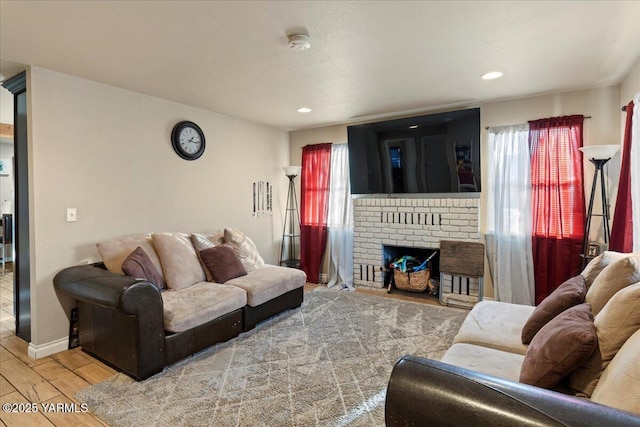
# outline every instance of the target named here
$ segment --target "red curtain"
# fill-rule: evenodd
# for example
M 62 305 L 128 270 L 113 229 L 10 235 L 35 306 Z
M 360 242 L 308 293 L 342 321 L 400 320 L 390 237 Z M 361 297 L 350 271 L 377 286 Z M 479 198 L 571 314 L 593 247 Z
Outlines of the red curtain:
M 632 137 L 631 139 L 632 124 L 632 120 L 634 105 L 632 100 L 626 107 L 627 115 L 623 146 L 622 161 L 618 191 L 613 218 L 609 248 L 612 250 L 622 252 L 632 252 L 633 246 L 633 227 L 632 212 L 631 189 L 630 161 Z
M 585 211 L 582 156 L 579 149 L 583 144 L 583 116 L 567 116 L 540 120 L 530 122 L 529 140 L 531 153 L 532 212 L 533 230 L 533 255 L 535 282 L 535 299 L 537 305 L 565 280 L 575 275 L 580 266 L 581 261 L 580 257 L 584 233 Z
M 307 275 L 307 280 L 312 283 L 319 283 L 320 266 L 326 246 L 327 232 L 327 217 L 330 176 L 331 143 L 303 146 L 301 181 L 301 268 Z

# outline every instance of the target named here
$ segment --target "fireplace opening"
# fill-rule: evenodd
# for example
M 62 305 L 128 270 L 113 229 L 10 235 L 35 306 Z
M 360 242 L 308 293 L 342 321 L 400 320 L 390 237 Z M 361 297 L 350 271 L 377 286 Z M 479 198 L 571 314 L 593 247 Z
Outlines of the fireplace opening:
M 383 261 L 384 285 L 389 293 L 403 293 L 426 297 L 438 298 L 439 285 L 439 248 L 426 248 L 395 246 L 384 246 L 383 248 Z

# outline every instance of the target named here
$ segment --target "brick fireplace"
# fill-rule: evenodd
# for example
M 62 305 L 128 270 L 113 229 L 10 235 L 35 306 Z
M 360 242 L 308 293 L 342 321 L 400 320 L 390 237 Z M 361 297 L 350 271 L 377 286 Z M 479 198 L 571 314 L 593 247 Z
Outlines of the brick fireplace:
M 392 246 L 427 249 L 439 248 L 439 240 L 479 241 L 479 200 L 475 194 L 471 197 L 462 194 L 460 198 L 376 198 L 364 197 L 354 199 L 354 283 L 359 286 L 382 288 L 384 284 L 384 276 L 382 269 L 384 262 L 384 247 Z M 459 278 L 445 277 L 445 281 L 450 280 L 455 288 Z M 471 290 L 477 292 L 477 283 L 471 283 Z

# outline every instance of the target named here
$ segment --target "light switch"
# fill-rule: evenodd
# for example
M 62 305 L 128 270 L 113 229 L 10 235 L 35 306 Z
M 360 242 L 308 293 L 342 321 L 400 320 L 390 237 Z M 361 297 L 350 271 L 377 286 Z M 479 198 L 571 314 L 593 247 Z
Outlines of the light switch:
M 76 208 L 67 208 L 67 214 L 66 212 L 67 218 L 67 222 L 76 222 L 77 220 L 77 212 Z

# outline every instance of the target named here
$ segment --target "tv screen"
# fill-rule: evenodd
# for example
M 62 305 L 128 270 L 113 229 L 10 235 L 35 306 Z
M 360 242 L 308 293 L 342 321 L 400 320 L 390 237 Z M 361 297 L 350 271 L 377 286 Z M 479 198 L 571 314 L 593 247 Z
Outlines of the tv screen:
M 351 194 L 451 193 L 480 191 L 480 109 L 476 108 L 352 126 L 348 126 L 348 138 L 351 184 Z

